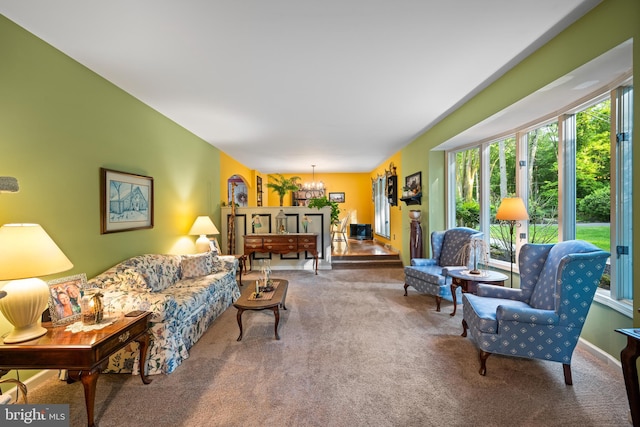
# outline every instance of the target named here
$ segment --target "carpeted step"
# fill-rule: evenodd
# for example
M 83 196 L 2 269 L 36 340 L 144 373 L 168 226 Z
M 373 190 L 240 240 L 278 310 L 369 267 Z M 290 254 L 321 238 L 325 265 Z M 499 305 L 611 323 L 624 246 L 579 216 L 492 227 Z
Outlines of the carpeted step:
M 398 255 L 393 255 L 389 256 L 350 256 L 346 257 L 340 256 L 336 256 L 332 257 L 332 269 L 358 269 L 381 268 L 403 268 L 403 264 Z

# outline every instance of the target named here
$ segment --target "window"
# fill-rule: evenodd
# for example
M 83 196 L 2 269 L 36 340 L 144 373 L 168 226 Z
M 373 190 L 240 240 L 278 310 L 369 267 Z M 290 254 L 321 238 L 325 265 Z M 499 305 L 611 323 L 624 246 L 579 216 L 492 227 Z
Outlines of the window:
M 455 153 L 455 225 L 478 229 L 479 228 L 480 218 L 478 186 L 478 176 L 480 164 L 479 148 L 472 148 Z
M 503 198 L 518 196 L 525 199 L 530 218 L 524 230 L 517 231 L 516 253 L 524 242 L 549 243 L 577 238 L 588 241 L 613 254 L 605 272 L 598 295 L 615 302 L 612 306 L 621 309 L 620 304 L 627 306 L 620 311 L 630 312 L 633 295 L 631 257 L 632 248 L 631 231 L 631 187 L 632 83 L 630 79 L 625 85 L 609 93 L 600 93 L 587 102 L 567 107 L 560 116 L 515 131 L 515 135 L 501 138 L 449 153 L 449 163 L 455 171 L 449 178 L 450 188 L 455 188 L 455 201 L 452 192 L 450 203 L 454 204 L 455 218 L 451 226 L 465 226 L 482 229 L 488 237 L 491 249 L 490 260 L 497 267 L 509 266 L 508 248 L 510 244 L 508 231 L 495 221 L 495 212 Z
M 386 190 L 386 178 L 383 176 L 376 179 L 373 184 L 375 217 L 375 233 L 383 237 L 390 238 L 390 214 L 389 203 Z

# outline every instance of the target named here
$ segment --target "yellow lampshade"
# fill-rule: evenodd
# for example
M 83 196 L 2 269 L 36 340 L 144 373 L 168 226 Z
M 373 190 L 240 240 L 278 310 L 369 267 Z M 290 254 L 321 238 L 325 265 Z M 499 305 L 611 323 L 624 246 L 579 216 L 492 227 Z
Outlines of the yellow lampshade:
M 511 221 L 528 220 L 529 217 L 522 199 L 519 197 L 512 198 L 504 198 L 501 203 L 497 211 L 496 215 L 496 219 L 499 220 Z
M 5 224 L 0 229 L 0 280 L 11 280 L 44 276 L 57 273 L 71 269 L 73 265 L 41 226 L 37 224 Z
M 53 274 L 71 269 L 73 265 L 39 224 L 6 224 L 0 228 L 0 280 L 11 280 L 2 287 L 2 291 L 6 292 L 6 296 L 0 299 L 0 310 L 14 328 L 4 339 L 4 343 L 16 343 L 34 339 L 45 334 L 46 330 L 39 323 L 42 312 L 47 308 L 49 297 L 49 290 L 47 284 L 37 277 Z
M 218 230 L 212 221 L 209 216 L 198 216 L 196 219 L 189 232 L 190 235 L 208 235 L 219 234 Z
M 219 232 L 209 216 L 200 216 L 196 218 L 196 219 L 189 232 L 190 235 L 197 235 L 201 236 L 196 240 L 196 250 L 199 252 L 208 252 L 211 248 L 211 244 L 209 240 L 205 235 L 219 234 Z

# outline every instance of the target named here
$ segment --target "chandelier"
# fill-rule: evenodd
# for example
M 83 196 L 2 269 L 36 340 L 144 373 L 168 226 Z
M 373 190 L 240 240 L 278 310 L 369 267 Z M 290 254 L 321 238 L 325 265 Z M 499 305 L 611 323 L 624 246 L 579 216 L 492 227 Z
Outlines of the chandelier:
M 312 182 L 303 183 L 301 187 L 305 190 L 320 190 L 324 189 L 324 185 L 322 181 L 316 182 L 315 179 L 315 166 L 317 165 L 311 165 L 312 167 Z

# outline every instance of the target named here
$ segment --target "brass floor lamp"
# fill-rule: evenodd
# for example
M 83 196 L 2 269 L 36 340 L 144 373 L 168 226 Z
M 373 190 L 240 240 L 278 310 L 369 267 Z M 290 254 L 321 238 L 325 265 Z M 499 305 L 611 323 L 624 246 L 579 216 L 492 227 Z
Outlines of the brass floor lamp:
M 529 216 L 523 201 L 520 197 L 516 197 L 512 198 L 504 198 L 501 202 L 496 214 L 496 219 L 505 222 L 509 224 L 510 238 L 510 244 L 509 248 L 511 273 L 510 282 L 510 287 L 513 287 L 513 273 L 514 253 L 513 247 L 514 241 L 514 229 L 517 221 L 528 220 Z

